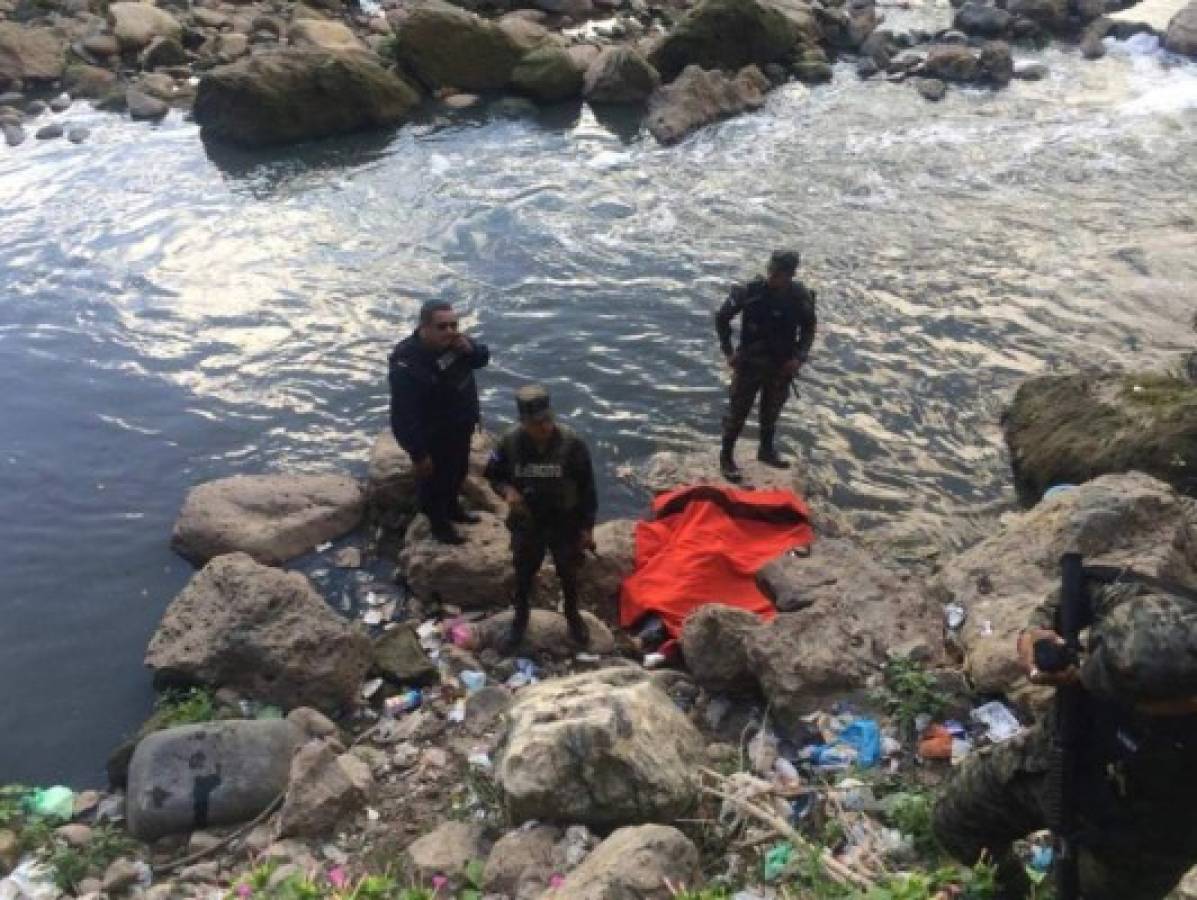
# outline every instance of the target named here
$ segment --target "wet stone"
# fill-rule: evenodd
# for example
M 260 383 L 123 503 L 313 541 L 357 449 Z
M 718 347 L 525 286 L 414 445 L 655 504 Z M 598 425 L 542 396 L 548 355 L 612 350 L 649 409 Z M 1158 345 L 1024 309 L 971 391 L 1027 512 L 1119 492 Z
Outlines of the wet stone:
M 69 109 L 72 101 L 70 97 L 66 95 L 62 95 L 50 101 L 49 105 L 51 110 L 55 112 L 63 112 Z
M 72 143 L 79 144 L 87 140 L 90 135 L 90 129 L 82 126 L 73 126 L 68 130 L 66 135 L 68 140 Z
M 64 134 L 64 130 L 63 125 L 56 123 L 41 127 L 35 134 L 35 138 L 39 140 L 47 140 L 61 138 Z
M 33 117 L 38 116 L 46 112 L 49 107 L 44 101 L 36 100 L 31 102 L 26 106 L 25 110 L 27 117 Z

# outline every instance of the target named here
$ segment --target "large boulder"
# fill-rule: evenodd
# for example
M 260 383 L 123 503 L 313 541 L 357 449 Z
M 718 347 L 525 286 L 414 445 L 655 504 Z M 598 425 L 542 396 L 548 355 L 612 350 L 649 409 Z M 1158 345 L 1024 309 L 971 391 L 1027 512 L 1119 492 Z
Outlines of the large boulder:
M 148 647 L 145 659 L 159 685 L 194 683 L 231 688 L 244 695 L 290 708 L 307 705 L 330 713 L 353 706 L 372 655 L 369 638 L 335 614 L 301 573 L 290 573 L 260 565 L 246 554 L 236 553 L 215 558 L 196 575 L 168 607 Z
M 1015 656 L 1015 639 L 1034 609 L 1059 587 L 1059 557 L 1068 550 L 1080 551 L 1088 561 L 1128 566 L 1143 574 L 1197 584 L 1197 523 L 1193 501 L 1179 496 L 1169 486 L 1142 473 L 1106 475 L 1049 498 L 1027 512 L 1006 516 L 997 533 L 948 561 L 931 586 L 936 596 L 945 602 L 953 601 L 964 606 L 968 614 L 959 638 L 965 653 L 965 669 L 978 690 L 984 693 L 1004 692 L 1022 685 L 1022 673 Z
M 532 819 L 604 827 L 672 819 L 688 812 L 698 797 L 694 770 L 702 744 L 701 736 L 667 696 L 638 669 L 618 667 L 541 683 L 522 690 L 507 715 L 508 727 L 496 763 L 496 777 L 509 814 L 516 823 Z
M 283 144 L 400 124 L 420 99 L 416 91 L 399 77 L 382 67 L 371 53 L 361 51 L 291 48 L 260 54 L 212 69 L 201 78 L 193 112 L 206 137 L 249 147 Z
M 49 28 L 29 27 L 0 21 L 0 91 L 8 84 L 48 82 L 61 78 L 65 69 L 67 42 L 58 31 Z
M 862 687 L 890 656 L 917 656 L 932 663 L 943 657 L 942 609 L 928 598 L 920 580 L 906 572 L 883 564 L 876 553 L 845 539 L 817 540 L 808 556 L 784 555 L 760 570 L 757 580 L 762 589 L 783 610 L 773 622 L 751 633 L 747 656 L 778 721 L 793 728 L 801 717 L 835 694 Z
M 1079 483 L 1107 473 L 1135 470 L 1150 474 L 1190 494 L 1197 494 L 1197 385 L 1166 376 L 1112 374 L 1045 376 L 1023 382 L 1002 422 L 1011 454 L 1016 488 L 1024 502 L 1033 502 L 1055 483 Z
M 1011 0 L 1007 4 L 1006 8 L 1016 19 L 1020 18 L 1027 19 L 1050 31 L 1063 29 L 1068 24 L 1069 0 Z
M 513 37 L 500 25 L 439 0 L 430 0 L 412 11 L 399 27 L 395 44 L 396 57 L 400 64 L 429 88 L 451 87 L 465 91 L 496 91 L 506 87 L 516 66 L 524 52 Z
M 481 512 L 479 524 L 457 526 L 466 541 L 460 545 L 447 545 L 433 539 L 427 518 L 422 515 L 415 518 L 408 530 L 398 560 L 411 592 L 422 601 L 444 602 L 472 610 L 502 608 L 509 602 L 514 583 L 510 546 L 510 534 L 502 520 L 494 514 Z M 544 566 L 539 581 L 544 583 L 551 566 Z
M 1197 0 L 1191 0 L 1188 5 L 1181 9 L 1169 22 L 1164 39 L 1164 47 L 1171 52 L 1197 58 Z
M 272 803 L 287 787 L 292 755 L 299 740 L 298 730 L 284 720 L 233 720 L 177 727 L 153 733 L 139 741 L 129 766 L 126 809 L 129 831 L 141 841 L 152 841 L 164 835 L 233 824 L 253 818 Z
M 361 50 L 365 47 L 349 27 L 340 22 L 315 19 L 302 19 L 292 24 L 288 32 L 288 38 L 292 45 L 299 47 L 314 47 L 326 50 Z
M 995 38 L 1006 34 L 1013 20 L 1011 14 L 1004 9 L 971 0 L 960 7 L 953 20 L 953 27 L 965 34 L 989 38 Z
M 715 692 L 740 693 L 752 691 L 757 685 L 748 650 L 752 637 L 762 624 L 756 615 L 746 610 L 719 604 L 709 604 L 698 609 L 685 620 L 681 637 L 682 650 L 688 669 L 698 683 L 708 690 Z
M 765 94 L 772 86 L 757 66 L 747 66 L 732 78 L 721 72 L 704 70 L 695 65 L 687 68 L 671 83 L 659 89 L 649 100 L 647 128 L 661 144 L 673 144 L 705 125 L 745 111 L 759 108 L 765 101 Z
M 108 6 L 108 16 L 114 34 L 122 51 L 134 51 L 144 49 L 154 38 L 161 37 L 179 39 L 182 34 L 182 25 L 169 13 L 148 2 L 122 0 Z
M 545 896 L 558 900 L 670 900 L 681 887 L 694 885 L 699 878 L 699 853 L 694 844 L 678 829 L 667 825 L 649 824 L 618 829 L 592 852 L 557 888 Z
M 809 14 L 792 5 L 785 11 L 766 0 L 701 0 L 651 52 L 650 61 L 665 80 L 672 80 L 690 66 L 734 72 L 750 64 L 763 64 L 785 60 L 800 43 L 814 45 L 818 39 L 817 27 Z
M 289 785 L 279 817 L 278 830 L 279 837 L 321 837 L 332 831 L 340 821 L 356 812 L 369 800 L 374 788 L 374 782 L 368 765 L 352 753 L 338 753 L 330 743 L 317 740 L 303 744 L 291 762 Z
M 368 465 L 367 482 L 367 496 L 369 504 L 380 511 L 411 512 L 416 508 L 417 485 L 410 458 L 397 442 L 389 429 L 378 435 L 372 447 Z M 478 431 L 472 438 L 468 476 L 462 491 L 464 498 L 476 509 L 499 513 L 505 510 L 503 503 L 481 476 L 494 443 L 493 436 Z
M 584 82 L 584 95 L 588 101 L 595 103 L 626 104 L 643 104 L 660 85 L 660 75 L 642 54 L 632 47 L 621 46 L 604 48 L 586 70 Z
M 280 564 L 311 550 L 317 545 L 348 533 L 360 523 L 364 508 L 364 495 L 357 480 L 346 474 L 312 475 L 274 475 L 236 476 L 202 484 L 189 491 L 172 534 L 172 548 L 198 566 L 221 554 L 243 552 L 266 564 Z
M 532 51 L 523 57 L 511 73 L 511 84 L 514 89 L 538 101 L 547 103 L 563 101 L 577 97 L 582 93 L 583 75 L 568 52 L 562 47 L 546 46 Z

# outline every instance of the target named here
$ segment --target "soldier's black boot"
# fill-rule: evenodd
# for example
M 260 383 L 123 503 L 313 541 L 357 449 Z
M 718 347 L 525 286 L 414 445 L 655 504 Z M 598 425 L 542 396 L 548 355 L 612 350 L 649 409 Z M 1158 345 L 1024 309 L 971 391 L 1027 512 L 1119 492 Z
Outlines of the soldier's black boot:
M 723 436 L 719 463 L 722 476 L 729 482 L 738 483 L 742 480 L 742 475 L 734 459 L 734 449 L 736 441 L 736 436 Z
M 761 433 L 757 459 L 768 466 L 779 469 L 788 469 L 791 465 L 779 456 L 774 445 L 774 429 L 762 429 Z
M 438 542 L 450 545 L 461 545 L 466 542 L 464 537 L 456 530 L 448 519 L 436 520 L 431 522 L 431 533 L 433 538 Z
M 578 610 L 576 604 L 566 601 L 564 614 L 566 619 L 571 640 L 583 651 L 589 646 L 590 636 L 588 625 Z
M 521 599 L 517 597 L 515 601 L 515 613 L 510 628 L 500 644 L 499 651 L 503 656 L 514 656 L 523 640 L 527 629 L 530 613 L 530 602 L 526 599 Z

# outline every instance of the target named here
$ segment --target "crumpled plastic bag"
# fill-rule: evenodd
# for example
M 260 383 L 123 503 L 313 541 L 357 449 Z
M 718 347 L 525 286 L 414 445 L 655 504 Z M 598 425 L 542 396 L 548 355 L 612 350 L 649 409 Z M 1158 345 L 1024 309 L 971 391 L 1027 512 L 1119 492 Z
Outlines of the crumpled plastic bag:
M 49 869 L 33 857 L 27 857 L 6 877 L 0 880 L 0 900 L 56 900 L 62 895 L 54 884 Z

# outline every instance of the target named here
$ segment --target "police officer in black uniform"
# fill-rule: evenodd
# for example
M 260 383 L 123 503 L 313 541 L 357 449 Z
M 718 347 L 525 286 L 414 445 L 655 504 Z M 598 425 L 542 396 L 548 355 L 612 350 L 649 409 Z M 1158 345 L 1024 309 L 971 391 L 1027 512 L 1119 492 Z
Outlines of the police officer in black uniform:
M 515 616 L 504 649 L 513 653 L 522 640 L 529 620 L 532 585 L 548 551 L 551 555 L 562 586 L 565 615 L 573 642 L 585 648 L 589 641 L 588 627 L 579 612 L 577 578 L 585 549 L 594 547 L 593 530 L 597 509 L 597 496 L 591 460 L 586 445 L 573 432 L 555 421 L 547 390 L 536 385 L 523 387 L 515 394 L 520 424 L 505 435 L 490 458 L 485 474 L 493 487 L 511 506 L 508 520 L 516 579 Z
M 728 481 L 737 482 L 742 478 L 734 459 L 734 447 L 759 392 L 760 396 L 759 418 L 760 428 L 759 461 L 777 468 L 789 467 L 776 452 L 774 441 L 776 425 L 793 379 L 807 359 L 816 331 L 815 293 L 794 278 L 799 262 L 798 252 L 776 251 L 770 258 L 766 276 L 734 288 L 716 314 L 716 329 L 721 349 L 733 371 L 728 412 L 724 418 L 720 464 L 722 473 Z M 731 322 L 738 315 L 742 315 L 739 347 L 734 349 L 731 340 Z
M 396 345 L 389 358 L 389 379 L 391 391 L 391 426 L 397 442 L 411 457 L 416 475 L 420 510 L 430 519 L 432 535 L 443 543 L 460 544 L 465 541 L 451 523 L 477 522 L 479 518 L 463 509 L 458 496 L 468 471 L 471 438 L 480 420 L 479 399 L 473 371 L 489 364 L 489 348 L 464 336 L 460 331 L 458 316 L 447 301 L 429 301 L 422 306 L 417 330 Z

